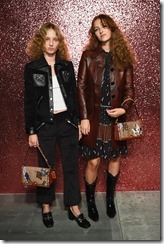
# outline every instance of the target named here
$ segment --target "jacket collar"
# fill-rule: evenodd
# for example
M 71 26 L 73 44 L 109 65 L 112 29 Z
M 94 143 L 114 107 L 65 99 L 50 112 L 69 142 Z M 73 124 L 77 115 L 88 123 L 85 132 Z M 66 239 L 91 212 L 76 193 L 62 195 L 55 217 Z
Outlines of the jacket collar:
M 93 59 L 97 57 L 100 53 L 104 52 L 104 51 L 100 45 L 97 46 L 97 47 L 91 55 L 91 59 L 92 57 Z
M 43 55 L 37 60 L 37 64 L 39 68 L 41 68 L 47 66 L 48 66 L 48 64 L 45 58 L 44 59 L 44 55 Z
M 43 54 L 37 61 L 37 65 L 41 68 L 47 66 L 49 66 Z M 57 53 L 55 63 L 56 65 L 61 64 L 62 65 L 66 65 L 66 61 L 61 59 L 60 58 L 58 54 Z

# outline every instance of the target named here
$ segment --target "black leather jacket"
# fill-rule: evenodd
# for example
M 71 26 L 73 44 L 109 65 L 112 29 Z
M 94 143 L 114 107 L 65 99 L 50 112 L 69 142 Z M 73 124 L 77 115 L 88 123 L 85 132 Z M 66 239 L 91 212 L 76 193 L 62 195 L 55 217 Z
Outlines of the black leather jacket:
M 24 76 L 25 83 L 24 88 L 25 86 L 24 93 L 24 104 L 25 124 L 26 134 L 36 134 L 39 128 L 46 123 L 53 123 L 53 101 L 52 78 L 51 68 L 48 64 L 43 55 L 42 57 L 25 65 Z M 71 120 L 71 124 L 72 122 L 76 127 L 78 123 L 77 94 L 76 96 L 76 83 L 73 65 L 71 61 L 62 60 L 57 57 L 55 64 L 55 70 L 62 94 L 69 113 Z

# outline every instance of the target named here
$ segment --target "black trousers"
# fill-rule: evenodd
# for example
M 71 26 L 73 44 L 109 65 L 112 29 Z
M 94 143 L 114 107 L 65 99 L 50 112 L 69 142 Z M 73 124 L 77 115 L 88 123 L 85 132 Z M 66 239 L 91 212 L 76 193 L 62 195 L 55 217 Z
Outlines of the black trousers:
M 58 143 L 60 150 L 61 154 L 61 158 L 63 170 L 64 192 L 64 202 L 65 206 L 79 205 L 81 198 L 80 185 L 78 173 L 78 130 L 66 121 L 69 117 L 68 112 L 64 112 L 54 115 L 54 119 L 53 124 L 47 123 L 39 130 L 38 134 L 39 144 L 53 170 L 54 166 L 55 156 L 55 152 L 56 144 Z M 45 204 L 51 204 L 55 198 L 55 194 L 54 183 L 53 183 L 50 188 L 37 187 L 36 192 L 36 199 L 38 203 Z M 38 163 L 40 167 L 47 167 L 46 163 L 43 158 L 39 151 L 38 154 Z M 55 164 L 55 169 L 57 166 Z

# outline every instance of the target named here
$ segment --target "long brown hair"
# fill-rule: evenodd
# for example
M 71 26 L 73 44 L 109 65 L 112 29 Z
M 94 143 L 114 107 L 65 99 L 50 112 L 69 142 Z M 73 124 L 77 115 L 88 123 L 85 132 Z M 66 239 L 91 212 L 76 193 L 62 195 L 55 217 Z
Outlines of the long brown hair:
M 94 28 L 94 24 L 97 19 L 101 19 L 100 20 L 103 26 L 107 26 L 111 31 L 112 33 L 110 43 L 110 49 L 112 53 L 113 61 L 116 68 L 120 69 L 124 69 L 128 67 L 130 65 L 132 65 L 136 63 L 136 56 L 130 45 L 128 41 L 123 34 L 116 23 L 115 22 L 109 15 L 104 14 L 100 14 L 100 15 L 95 16 L 93 20 L 92 21 L 91 27 L 89 30 L 89 41 L 87 45 L 85 46 L 85 50 L 95 50 L 99 44 L 100 45 L 101 45 L 100 41 L 96 37 Z
M 31 60 L 34 60 L 40 57 L 43 53 L 43 46 L 45 39 L 46 34 L 49 29 L 53 29 L 56 33 L 57 36 L 59 40 L 58 54 L 61 59 L 69 60 L 70 58 L 67 45 L 63 35 L 61 32 L 60 28 L 56 25 L 52 23 L 48 22 L 48 23 L 43 24 L 33 35 L 29 42 L 28 42 L 26 50 L 26 53 Z

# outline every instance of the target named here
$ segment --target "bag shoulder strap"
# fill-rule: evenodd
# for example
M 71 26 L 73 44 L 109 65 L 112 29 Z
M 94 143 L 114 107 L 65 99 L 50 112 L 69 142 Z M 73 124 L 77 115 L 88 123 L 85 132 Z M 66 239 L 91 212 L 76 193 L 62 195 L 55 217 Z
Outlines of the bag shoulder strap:
M 137 119 L 140 119 L 139 113 L 138 112 L 137 107 L 134 100 L 132 98 L 128 98 L 126 99 L 122 102 L 121 107 L 126 101 L 130 100 L 133 101 L 133 105 L 131 106 L 134 106 L 136 111 L 137 117 Z
M 40 152 L 44 159 L 47 165 L 50 169 L 52 169 L 49 163 L 48 162 L 48 161 L 43 152 L 41 148 L 39 147 L 41 146 L 37 146 L 37 148 Z M 26 154 L 24 158 L 24 163 L 26 160 L 27 156 L 30 149 L 30 147 L 28 147 Z M 24 164 L 23 163 L 23 165 L 24 165 Z

